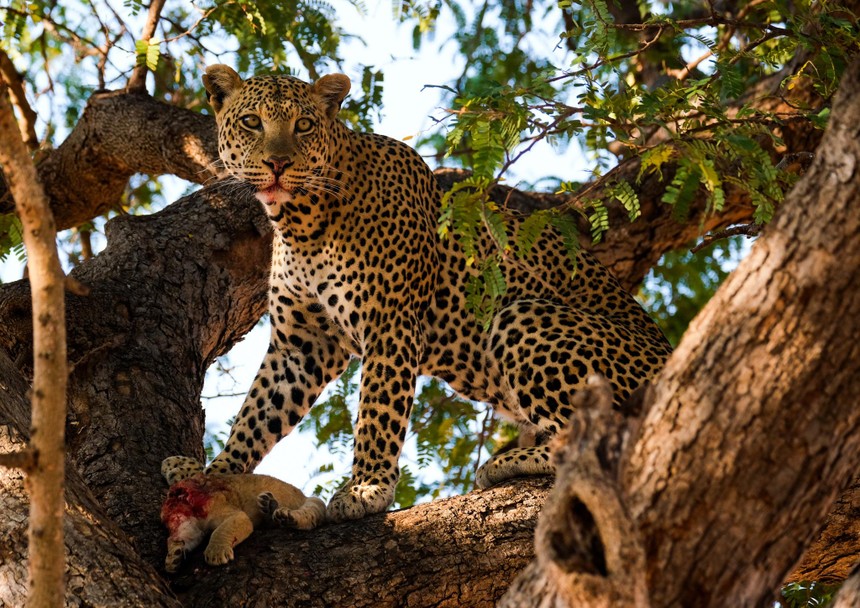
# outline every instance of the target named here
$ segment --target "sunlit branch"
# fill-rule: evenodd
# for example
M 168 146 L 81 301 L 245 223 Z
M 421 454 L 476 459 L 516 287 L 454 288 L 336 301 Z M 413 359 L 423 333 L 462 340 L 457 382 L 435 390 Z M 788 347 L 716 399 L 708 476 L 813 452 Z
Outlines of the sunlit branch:
M 36 150 L 39 145 L 38 139 L 35 129 L 37 115 L 28 102 L 23 84 L 23 79 L 6 53 L 0 48 L 0 79 L 7 84 L 12 103 L 17 108 L 19 115 L 19 127 L 22 139 L 30 150 Z

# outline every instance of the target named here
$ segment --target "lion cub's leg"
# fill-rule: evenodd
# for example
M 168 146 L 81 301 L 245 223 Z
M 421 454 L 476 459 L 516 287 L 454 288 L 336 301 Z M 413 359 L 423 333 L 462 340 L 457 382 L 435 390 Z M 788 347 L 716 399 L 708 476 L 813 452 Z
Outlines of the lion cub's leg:
M 325 503 L 321 499 L 314 497 L 306 498 L 302 504 L 296 508 L 280 507 L 279 502 L 271 492 L 263 492 L 258 497 L 258 505 L 264 516 L 276 525 L 304 530 L 310 530 L 316 528 L 325 521 L 326 513 Z
M 207 565 L 218 565 L 225 564 L 234 558 L 233 547 L 248 538 L 253 531 L 253 523 L 245 512 L 236 510 L 225 518 L 214 530 L 204 554 Z

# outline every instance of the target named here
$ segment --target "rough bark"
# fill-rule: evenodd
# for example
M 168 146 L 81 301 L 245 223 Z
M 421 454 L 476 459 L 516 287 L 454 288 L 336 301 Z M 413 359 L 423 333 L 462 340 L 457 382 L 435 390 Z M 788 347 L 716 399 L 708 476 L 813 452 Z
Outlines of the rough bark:
M 820 535 L 807 550 L 799 566 L 792 571 L 786 582 L 809 581 L 816 581 L 824 583 L 836 583 L 846 579 L 854 566 L 860 562 L 860 479 L 855 478 L 853 483 L 839 498 L 825 520 Z
M 199 403 L 204 374 L 212 360 L 242 338 L 264 312 L 269 250 L 265 247 L 268 228 L 255 200 L 235 194 L 228 203 L 210 190 L 179 201 L 161 213 L 147 217 L 120 217 L 107 225 L 108 248 L 100 255 L 75 269 L 71 275 L 91 290 L 88 296 L 69 295 L 66 308 L 69 321 L 69 357 L 74 369 L 70 379 L 68 446 L 77 468 L 110 517 L 122 527 L 138 550 L 152 563 L 159 561 L 161 528 L 158 516 L 163 486 L 159 471 L 162 458 L 179 453 L 202 457 L 203 413 Z M 12 355 L 23 370 L 30 358 L 29 289 L 26 280 L 4 286 L 0 292 L 0 317 L 12 321 L 0 325 L 0 346 Z
M 178 608 L 180 604 L 153 568 L 142 561 L 113 522 L 103 513 L 70 462 L 67 467 L 64 531 L 67 563 L 66 574 L 66 605 L 96 608 L 138 608 L 142 606 L 157 608 Z M 29 499 L 24 487 L 23 473 L 12 469 L 0 469 L 0 545 L 0 608 L 21 608 L 27 601 L 27 536 Z M 0 354 L 0 454 L 7 454 L 26 447 L 30 413 L 26 395 L 30 387 L 4 354 Z
M 536 478 L 372 517 L 360 521 L 327 526 L 311 532 L 273 530 L 256 533 L 236 550 L 236 560 L 216 571 L 203 565 L 199 552 L 175 579 L 174 587 L 186 607 L 234 606 L 276 606 L 309 608 L 335 606 L 378 608 L 404 606 L 435 608 L 493 607 L 518 572 L 533 558 L 533 529 L 550 484 L 549 478 Z

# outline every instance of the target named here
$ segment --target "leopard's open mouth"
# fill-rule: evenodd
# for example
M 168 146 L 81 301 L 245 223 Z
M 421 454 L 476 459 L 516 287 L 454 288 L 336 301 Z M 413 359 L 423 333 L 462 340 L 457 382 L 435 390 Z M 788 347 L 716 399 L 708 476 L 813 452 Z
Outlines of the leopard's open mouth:
M 268 204 L 283 203 L 291 198 L 291 192 L 283 188 L 277 182 L 266 188 L 260 189 L 256 192 L 255 197 L 264 204 Z

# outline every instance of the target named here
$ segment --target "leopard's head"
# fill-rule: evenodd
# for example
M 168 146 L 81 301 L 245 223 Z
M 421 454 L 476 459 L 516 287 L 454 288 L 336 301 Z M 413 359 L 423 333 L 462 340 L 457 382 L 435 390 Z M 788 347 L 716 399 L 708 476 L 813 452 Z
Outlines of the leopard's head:
M 335 135 L 338 111 L 350 88 L 350 80 L 342 74 L 326 75 L 312 85 L 290 76 L 257 76 L 243 81 L 235 71 L 226 65 L 215 65 L 207 68 L 203 80 L 209 101 L 214 110 L 218 128 L 219 156 L 231 175 L 254 186 L 258 200 L 269 204 L 286 202 L 298 190 L 320 179 L 331 166 L 331 160 L 339 143 Z

